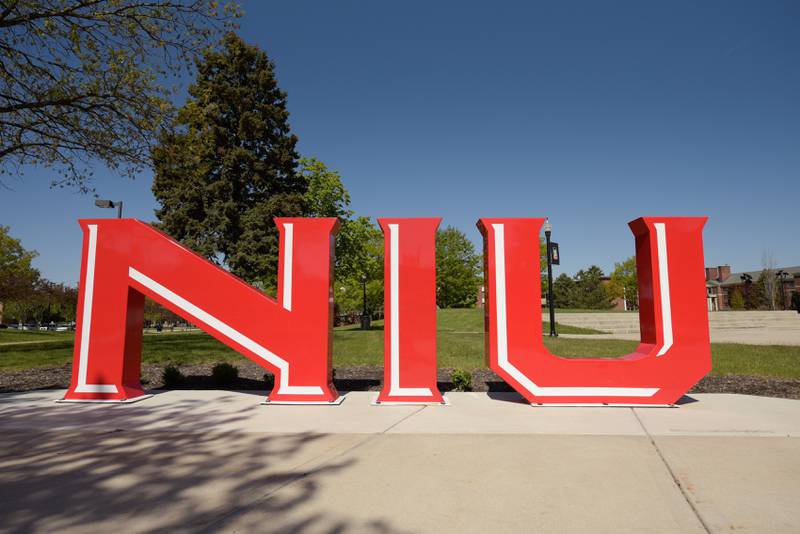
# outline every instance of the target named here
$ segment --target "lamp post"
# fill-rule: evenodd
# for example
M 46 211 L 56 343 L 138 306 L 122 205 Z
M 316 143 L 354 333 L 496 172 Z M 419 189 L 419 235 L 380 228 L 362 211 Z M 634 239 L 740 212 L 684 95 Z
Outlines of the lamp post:
M 544 225 L 544 229 L 546 241 L 547 272 L 548 278 L 548 297 L 550 330 L 549 335 L 551 337 L 557 337 L 555 326 L 554 305 L 552 287 L 552 265 L 551 242 L 551 235 L 552 227 L 547 217 Z
M 366 285 L 367 278 L 366 274 L 362 274 L 361 276 L 363 295 L 363 303 L 361 319 L 361 330 L 368 330 L 370 327 L 370 317 L 367 311 Z
M 123 201 L 116 201 L 100 199 L 95 200 L 95 205 L 100 208 L 117 208 L 117 218 L 122 218 Z

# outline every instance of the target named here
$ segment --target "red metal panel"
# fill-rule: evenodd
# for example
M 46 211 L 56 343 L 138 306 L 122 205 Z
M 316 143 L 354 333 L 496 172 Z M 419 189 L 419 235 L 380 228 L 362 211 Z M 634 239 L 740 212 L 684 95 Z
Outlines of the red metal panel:
M 648 217 L 630 222 L 636 241 L 640 309 L 641 343 L 634 352 L 618 359 L 566 359 L 551 354 L 543 345 L 540 302 L 539 233 L 544 219 L 483 218 L 477 223 L 484 237 L 487 304 L 485 308 L 488 365 L 531 403 L 591 403 L 664 404 L 673 403 L 712 368 L 705 297 L 702 231 L 706 218 Z
M 436 262 L 435 245 L 436 232 L 441 218 L 380 218 L 379 223 L 384 232 L 385 252 L 384 304 L 385 314 L 384 339 L 384 383 L 378 402 L 443 402 L 436 383 Z
M 77 331 L 75 343 L 72 383 L 65 398 L 72 400 L 114 400 L 131 399 L 144 394 L 139 380 L 144 294 L 195 324 L 219 340 L 275 374 L 275 387 L 269 397 L 270 401 L 329 402 L 339 397 L 332 383 L 331 351 L 333 235 L 339 230 L 336 219 L 277 218 L 276 223 L 280 231 L 279 295 L 276 301 L 144 223 L 130 219 L 81 220 L 84 238 Z

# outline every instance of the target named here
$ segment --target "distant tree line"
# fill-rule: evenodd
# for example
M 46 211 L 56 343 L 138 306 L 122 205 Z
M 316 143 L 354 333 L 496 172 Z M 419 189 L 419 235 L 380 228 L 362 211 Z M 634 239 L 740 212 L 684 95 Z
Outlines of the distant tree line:
M 0 226 L 0 322 L 26 323 L 61 323 L 74 321 L 77 304 L 77 289 L 66 285 L 52 282 L 42 278 L 38 270 L 32 266 L 32 261 L 38 254 L 34 251 L 26 250 L 18 239 L 11 236 L 8 227 Z
M 781 284 L 776 278 L 774 269 L 765 269 L 761 271 L 757 279 L 745 278 L 740 286 L 734 288 L 729 294 L 729 305 L 732 310 L 771 310 L 786 309 L 787 305 Z
M 613 272 L 607 277 L 602 269 L 595 265 L 579 270 L 573 277 L 563 273 L 554 280 L 553 299 L 556 307 L 570 309 L 608 309 L 614 306 L 615 299 L 625 299 L 627 310 L 638 310 L 638 294 L 635 257 L 630 257 L 622 262 L 616 263 Z
M 628 310 L 638 310 L 638 287 L 635 255 L 617 264 L 606 282 L 600 282 L 604 275 L 599 267 L 593 266 L 579 272 L 573 277 L 563 274 L 556 279 L 554 285 L 554 299 L 556 306 L 566 308 L 580 308 L 601 309 L 611 307 L 614 299 L 625 299 Z M 757 278 L 742 276 L 741 284 L 729 293 L 729 307 L 735 310 L 768 310 L 785 309 L 787 305 L 778 273 L 771 258 L 766 254 L 762 261 L 763 267 Z

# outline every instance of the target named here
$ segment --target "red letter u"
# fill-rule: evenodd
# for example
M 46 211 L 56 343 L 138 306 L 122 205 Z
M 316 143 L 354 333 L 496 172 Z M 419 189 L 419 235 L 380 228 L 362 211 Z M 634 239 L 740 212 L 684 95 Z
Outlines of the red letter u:
M 544 219 L 483 218 L 477 223 L 484 237 L 487 304 L 485 308 L 486 317 L 487 355 L 491 368 L 532 403 L 582 403 L 661 404 L 674 403 L 711 368 L 703 258 L 702 234 L 705 218 L 649 217 L 635 220 L 629 224 L 635 236 L 640 310 L 641 343 L 634 352 L 618 359 L 566 359 L 551 354 L 543 344 L 542 333 L 538 235 Z

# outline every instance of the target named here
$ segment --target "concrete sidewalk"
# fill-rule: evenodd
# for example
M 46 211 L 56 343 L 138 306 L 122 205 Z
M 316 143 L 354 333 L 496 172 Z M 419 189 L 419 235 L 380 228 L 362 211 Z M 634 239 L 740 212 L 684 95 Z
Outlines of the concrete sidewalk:
M 124 531 L 389 532 L 520 531 L 561 532 L 799 532 L 800 517 L 800 401 L 731 395 L 698 394 L 677 408 L 541 408 L 523 404 L 515 394 L 449 393 L 450 406 L 370 406 L 374 392 L 352 392 L 340 406 L 261 406 L 262 395 L 217 391 L 170 391 L 133 405 L 55 404 L 61 390 L 0 395 L 0 531 Z

